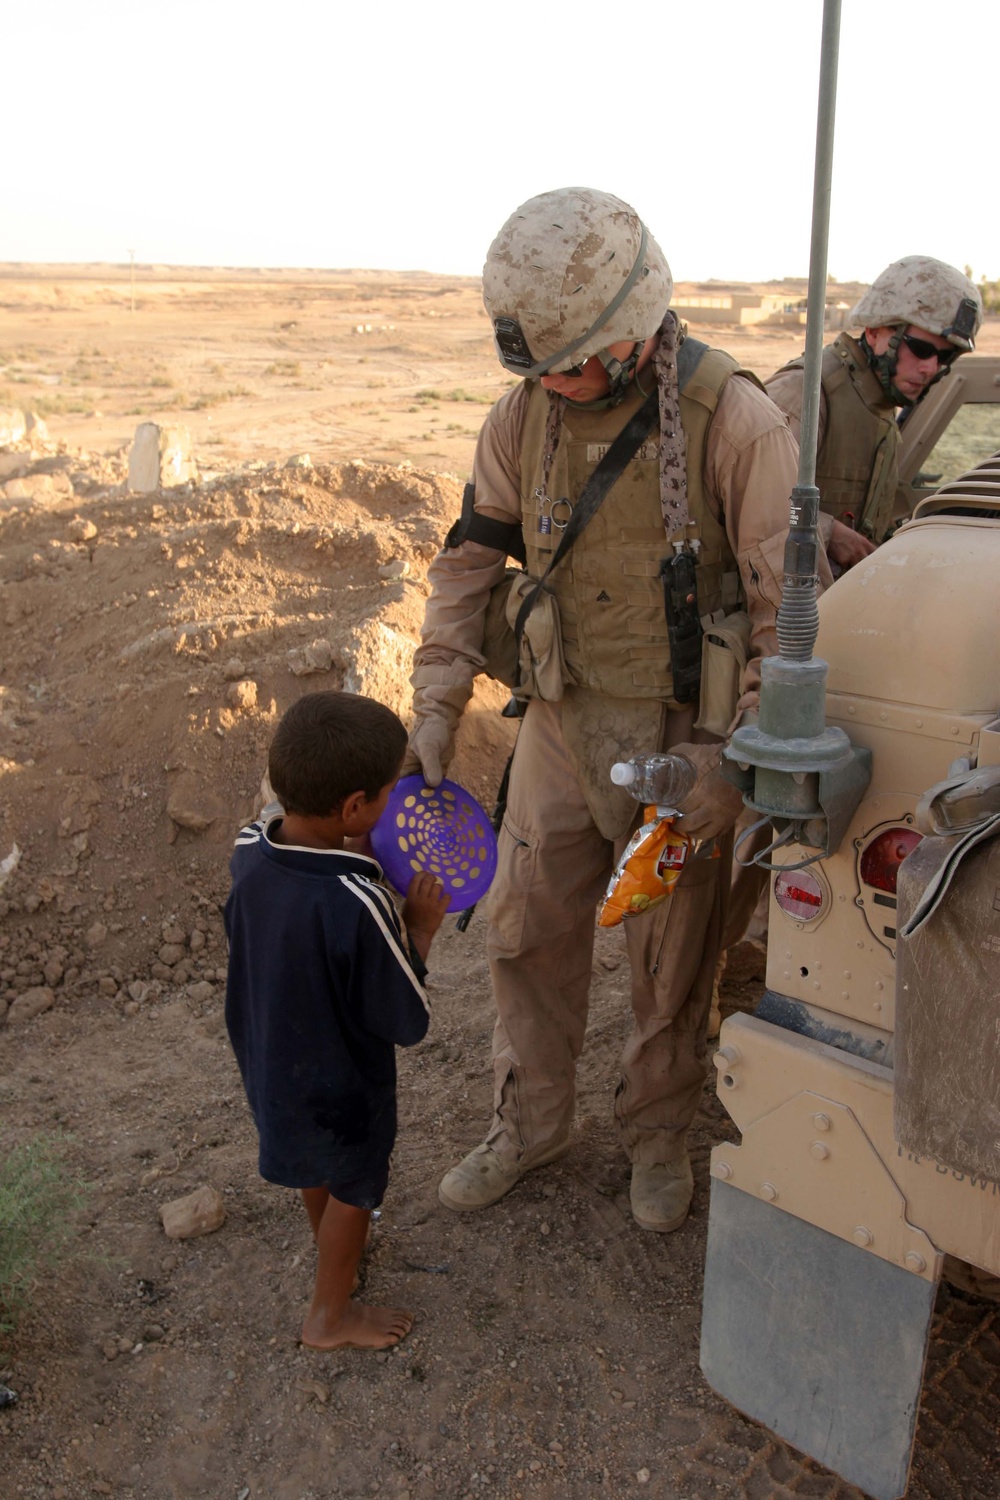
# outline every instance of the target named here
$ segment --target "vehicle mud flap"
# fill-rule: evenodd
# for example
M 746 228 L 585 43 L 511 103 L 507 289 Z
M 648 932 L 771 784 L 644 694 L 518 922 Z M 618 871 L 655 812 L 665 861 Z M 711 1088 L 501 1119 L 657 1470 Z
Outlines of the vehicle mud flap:
M 710 1385 L 741 1411 L 876 1500 L 897 1500 L 905 1494 L 937 1282 L 923 1279 L 728 1183 L 712 1180 L 701 1341 L 701 1367 Z

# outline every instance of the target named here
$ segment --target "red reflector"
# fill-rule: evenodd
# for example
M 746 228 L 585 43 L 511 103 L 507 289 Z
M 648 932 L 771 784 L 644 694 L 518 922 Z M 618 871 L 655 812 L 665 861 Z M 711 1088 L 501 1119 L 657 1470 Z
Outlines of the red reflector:
M 860 875 L 862 883 L 872 888 L 892 894 L 896 893 L 898 869 L 900 864 L 922 839 L 922 834 L 912 829 L 901 827 L 886 830 L 870 843 L 861 855 L 860 866 Z
M 807 872 L 801 870 L 785 874 L 778 874 L 775 879 L 774 894 L 779 907 L 790 916 L 799 920 L 811 920 L 819 914 L 823 904 L 823 890 L 819 882 Z

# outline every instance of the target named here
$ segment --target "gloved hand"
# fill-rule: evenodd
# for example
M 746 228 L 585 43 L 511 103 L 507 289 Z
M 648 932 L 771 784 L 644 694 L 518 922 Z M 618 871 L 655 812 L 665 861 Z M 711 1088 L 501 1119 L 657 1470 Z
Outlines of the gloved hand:
M 671 753 L 682 756 L 694 765 L 698 773 L 698 778 L 692 790 L 682 802 L 676 826 L 678 830 L 695 839 L 706 840 L 714 838 L 733 827 L 743 807 L 742 793 L 724 778 L 719 768 L 723 744 L 682 744 L 671 747 Z
M 472 693 L 471 681 L 456 682 L 450 669 L 436 666 L 417 667 L 410 678 L 414 688 L 414 722 L 400 775 L 422 773 L 430 787 L 437 786 L 443 778 L 454 755 L 454 738 L 459 719 Z M 452 680 L 440 681 L 443 674 L 449 674 Z
M 401 776 L 422 773 L 429 787 L 436 787 L 443 778 L 454 755 L 454 725 L 447 719 L 435 713 L 417 720 L 411 733 L 402 766 Z

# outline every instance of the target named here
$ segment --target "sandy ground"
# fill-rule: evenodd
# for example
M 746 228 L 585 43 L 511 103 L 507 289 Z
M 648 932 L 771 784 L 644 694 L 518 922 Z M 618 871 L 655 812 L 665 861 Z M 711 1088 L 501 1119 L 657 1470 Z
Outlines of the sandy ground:
M 53 442 L 0 460 L 29 490 L 0 508 L 0 859 L 17 843 L 22 859 L 0 896 L 0 1150 L 43 1130 L 64 1132 L 67 1169 L 88 1186 L 69 1259 L 41 1283 L 17 1334 L 0 1345 L 0 1376 L 20 1397 L 0 1413 L 0 1495 L 41 1500 L 113 1495 L 125 1500 L 328 1500 L 335 1496 L 486 1497 L 856 1497 L 858 1493 L 739 1415 L 707 1387 L 697 1365 L 709 1150 L 733 1128 L 709 1087 L 692 1135 L 697 1187 L 691 1220 L 673 1237 L 652 1236 L 634 1226 L 610 1117 L 617 1056 L 625 1033 L 627 980 L 620 935 L 600 931 L 572 1152 L 480 1216 L 452 1216 L 436 1200 L 438 1177 L 481 1137 L 491 1101 L 487 1062 L 492 1014 L 480 912 L 463 936 L 447 921 L 432 956 L 433 1027 L 426 1043 L 400 1056 L 400 1137 L 391 1185 L 364 1270 L 366 1296 L 416 1310 L 416 1329 L 396 1353 L 310 1354 L 295 1342 L 312 1277 L 312 1248 L 302 1207 L 255 1174 L 255 1142 L 221 1017 L 225 956 L 220 916 L 231 836 L 254 807 L 267 742 L 279 713 L 303 690 L 347 684 L 406 709 L 406 670 L 426 596 L 425 570 L 455 512 L 485 405 L 503 390 L 474 281 L 367 273 L 137 274 L 133 314 L 128 271 L 46 272 L 0 268 L 0 403 L 43 411 Z M 915 1500 L 983 1500 L 997 1496 L 1000 1348 L 993 1305 L 941 1289 L 909 1494 Z M 125 493 L 123 449 L 140 419 L 161 415 L 191 426 L 201 483 L 146 497 Z M 465 721 L 455 775 L 489 803 L 511 738 L 499 691 L 485 683 Z M 182 1243 L 164 1237 L 158 1208 L 205 1183 L 221 1192 L 228 1216 L 218 1232 Z M 721 329 L 707 334 L 766 374 L 801 346 L 799 334 Z M 761 958 L 744 946 L 729 969 L 723 1010 L 751 1009 L 762 986 Z

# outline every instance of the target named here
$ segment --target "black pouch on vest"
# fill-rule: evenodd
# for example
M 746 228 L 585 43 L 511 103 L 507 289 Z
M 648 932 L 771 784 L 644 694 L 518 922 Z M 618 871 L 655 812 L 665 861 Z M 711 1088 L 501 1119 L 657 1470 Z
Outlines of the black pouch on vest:
M 703 629 L 698 608 L 696 566 L 693 556 L 684 551 L 661 561 L 660 576 L 663 583 L 665 613 L 667 622 L 674 701 L 686 704 L 698 695 L 701 678 Z

